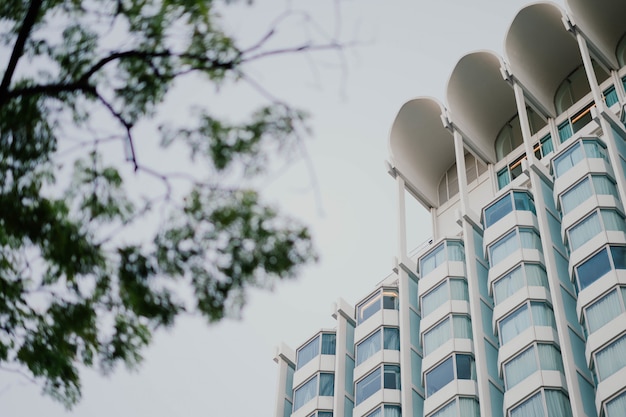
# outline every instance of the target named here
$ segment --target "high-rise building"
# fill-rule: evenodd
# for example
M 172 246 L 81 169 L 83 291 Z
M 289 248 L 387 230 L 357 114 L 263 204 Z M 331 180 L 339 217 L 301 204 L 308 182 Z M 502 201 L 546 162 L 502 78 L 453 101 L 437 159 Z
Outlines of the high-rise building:
M 453 70 L 446 89 L 446 105 L 432 98 L 418 98 L 403 105 L 391 128 L 389 172 L 398 185 L 400 235 L 396 269 L 353 307 L 341 299 L 335 306 L 336 328 L 321 330 L 294 351 L 282 345 L 274 358 L 279 365 L 276 417 L 626 417 L 626 220 L 626 0 L 566 0 L 566 10 L 552 3 L 531 4 L 517 13 L 506 34 L 503 58 L 491 52 L 474 52 L 461 58 Z M 405 200 L 408 193 L 431 212 L 433 238 L 416 250 L 407 249 Z

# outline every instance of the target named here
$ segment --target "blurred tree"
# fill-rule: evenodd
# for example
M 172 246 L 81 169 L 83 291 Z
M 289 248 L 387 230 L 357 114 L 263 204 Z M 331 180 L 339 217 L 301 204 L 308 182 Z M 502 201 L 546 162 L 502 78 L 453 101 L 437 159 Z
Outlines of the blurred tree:
M 212 323 L 240 310 L 248 287 L 269 287 L 275 280 L 294 276 L 300 266 L 317 258 L 306 228 L 263 203 L 251 183 L 266 171 L 275 155 L 282 154 L 306 132 L 305 114 L 272 97 L 246 121 L 238 124 L 211 115 L 204 109 L 195 109 L 195 121 L 159 126 L 157 144 L 164 148 L 187 146 L 189 172 L 167 172 L 168 160 L 142 164 L 135 136 L 143 135 L 137 125 L 147 121 L 156 125 L 155 116 L 179 79 L 197 73 L 205 83 L 216 86 L 247 79 L 246 64 L 265 57 L 310 50 L 339 48 L 333 40 L 269 50 L 268 41 L 274 34 L 274 28 L 246 50 L 220 28 L 219 8 L 222 12 L 230 7 L 212 0 L 4 0 L 0 2 L 0 55 L 8 58 L 0 84 L 0 364 L 4 370 L 17 371 L 42 384 L 44 392 L 72 407 L 81 397 L 79 366 L 95 366 L 108 373 L 120 362 L 132 367 L 138 363 L 156 328 L 172 326 L 180 313 L 201 314 Z M 162 186 L 163 192 L 132 193 L 128 186 L 129 179 L 148 176 Z M 103 146 L 112 143 L 124 143 L 126 163 L 109 163 Z M 122 174 L 129 165 L 135 175 Z

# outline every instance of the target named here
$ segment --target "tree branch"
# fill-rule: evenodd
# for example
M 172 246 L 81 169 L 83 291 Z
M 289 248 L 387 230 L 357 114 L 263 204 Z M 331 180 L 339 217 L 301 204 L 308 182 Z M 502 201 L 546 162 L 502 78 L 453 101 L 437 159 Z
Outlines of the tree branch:
M 7 100 L 3 97 L 7 92 L 18 62 L 23 54 L 25 44 L 36 21 L 42 5 L 43 0 L 32 0 L 19 32 L 8 64 L 1 83 L 0 84 L 0 103 L 1 103 Z
M 138 165 L 134 148 L 132 133 L 131 131 L 133 126 L 128 122 L 124 118 L 119 112 L 117 112 L 107 100 L 99 94 L 97 94 L 97 98 L 122 125 L 125 129 L 127 134 L 127 139 L 130 151 L 130 155 L 127 159 L 133 163 L 135 171 L 139 168 Z
M 4 96 L 6 100 L 17 97 L 30 96 L 39 94 L 54 97 L 58 96 L 58 94 L 65 92 L 70 92 L 81 91 L 95 96 L 97 93 L 95 87 L 83 81 L 77 81 L 79 82 L 67 83 L 61 83 L 38 85 L 15 89 L 7 92 Z

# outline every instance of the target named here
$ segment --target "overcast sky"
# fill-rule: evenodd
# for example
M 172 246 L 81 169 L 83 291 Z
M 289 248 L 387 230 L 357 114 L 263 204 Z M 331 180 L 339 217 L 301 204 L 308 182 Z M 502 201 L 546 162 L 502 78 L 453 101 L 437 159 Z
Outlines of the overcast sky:
M 159 417 L 172 416 L 273 416 L 277 368 L 272 360 L 274 347 L 282 341 L 295 348 L 320 328 L 333 328 L 335 323 L 331 316 L 331 304 L 340 297 L 354 304 L 391 272 L 397 237 L 395 181 L 385 172 L 384 161 L 388 158 L 387 135 L 401 104 L 417 96 L 433 96 L 443 101 L 446 82 L 457 61 L 466 53 L 487 48 L 501 54 L 505 33 L 516 12 L 529 1 L 515 0 L 341 0 L 339 22 L 333 0 L 258 0 L 253 8 L 224 9 L 228 27 L 251 43 L 286 6 L 307 9 L 328 34 L 340 29 L 341 40 L 361 40 L 361 45 L 343 52 L 343 62 L 336 55 L 326 54 L 268 60 L 253 68 L 253 75 L 273 94 L 311 112 L 314 135 L 306 144 L 313 171 L 302 158 L 262 188 L 266 197 L 311 226 L 321 257 L 319 264 L 305 269 L 297 280 L 277 284 L 273 292 L 253 291 L 240 320 L 228 320 L 209 326 L 199 318 L 179 320 L 174 330 L 158 333 L 139 370 L 131 373 L 122 368 L 106 379 L 92 371 L 83 371 L 83 401 L 70 412 L 59 404 L 40 395 L 40 388 L 18 376 L 0 372 L 0 417 L 39 416 L 78 416 L 101 417 L 141 416 Z M 260 99 L 256 92 L 244 89 L 230 95 L 223 90 L 221 112 L 234 115 Z M 413 246 L 430 237 L 430 221 L 424 209 L 412 210 Z M 297 25 L 285 25 L 280 35 L 300 40 L 301 32 Z M 193 86 L 180 90 L 181 95 L 194 94 Z

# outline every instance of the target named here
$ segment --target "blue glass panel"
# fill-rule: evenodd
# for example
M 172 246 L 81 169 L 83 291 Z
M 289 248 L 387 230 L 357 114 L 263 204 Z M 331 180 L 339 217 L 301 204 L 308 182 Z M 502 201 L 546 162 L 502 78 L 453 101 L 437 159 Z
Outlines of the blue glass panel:
M 423 417 L 424 398 L 419 394 L 416 391 L 412 390 L 413 416 L 414 417 Z
M 552 138 L 550 134 L 547 135 L 539 141 L 542 149 L 542 157 L 546 155 L 554 150 Z
M 291 397 L 293 389 L 293 378 L 295 370 L 292 366 L 288 365 L 287 367 L 286 378 L 285 390 L 285 394 Z
M 485 208 L 484 223 L 485 228 L 489 227 L 491 226 L 511 212 L 513 208 L 510 194 L 506 194 L 503 198 L 493 204 L 486 209 Z
M 606 105 L 610 108 L 611 106 L 619 101 L 618 96 L 616 90 L 614 86 L 611 86 L 611 87 L 604 91 L 603 93 Z
M 497 174 L 498 189 L 501 189 L 510 183 L 510 178 L 508 170 L 508 167 L 499 171 Z
M 357 319 L 359 324 L 363 322 L 369 318 L 381 309 L 381 293 L 377 292 L 366 301 L 362 304 L 357 307 Z
M 492 411 L 491 417 L 503 417 L 503 395 L 502 391 L 490 382 L 489 385 L 489 391 L 491 399 L 491 413 Z
M 616 246 L 612 246 L 611 251 L 613 259 L 614 264 L 616 269 L 626 269 L 626 247 Z
M 595 391 L 593 386 L 581 375 L 577 371 L 577 377 L 580 389 L 581 396 L 585 413 L 589 417 L 597 417 L 597 412 L 595 406 Z
M 474 359 L 469 355 L 457 354 L 456 357 L 457 379 L 462 379 L 468 379 L 467 380 L 475 378 Z
M 384 365 L 384 385 L 383 385 L 385 389 L 400 389 L 400 367 L 396 365 Z
M 285 399 L 284 402 L 283 417 L 287 417 L 291 416 L 292 412 L 292 404 L 289 400 Z
M 319 340 L 319 336 L 297 351 L 297 369 L 299 369 L 314 358 L 320 354 Z
M 561 176 L 572 168 L 582 160 L 584 156 L 579 141 L 572 146 L 553 160 L 554 171 L 557 178 Z
M 377 368 L 377 369 L 358 382 L 357 381 L 356 388 L 356 403 L 357 405 L 381 389 L 381 368 Z
M 581 291 L 593 283 L 599 278 L 607 273 L 612 269 L 609 261 L 609 257 L 606 249 L 604 249 L 576 268 L 576 271 L 578 286 Z
M 443 242 L 435 249 L 419 261 L 420 267 L 421 276 L 423 277 L 429 273 L 445 261 L 445 250 Z
M 345 391 L 351 395 L 354 395 L 354 374 L 355 362 L 350 356 L 346 355 L 346 362 L 345 385 Z
M 560 142 L 562 143 L 572 136 L 573 133 L 572 130 L 569 120 L 566 120 L 565 122 L 558 126 L 559 138 Z
M 344 397 L 344 416 L 347 417 L 353 417 L 353 413 L 354 403 L 348 397 Z
M 334 355 L 336 350 L 336 334 L 325 333 L 323 334 L 322 335 L 322 354 L 330 355 Z
M 454 379 L 454 369 L 453 358 L 451 356 L 432 370 L 426 373 L 426 395 L 429 396 L 435 393 L 449 383 Z
M 421 381 L 422 359 L 418 353 L 411 349 L 411 358 L 412 384 L 417 387 L 421 387 Z
M 334 374 L 330 373 L 320 373 L 320 379 L 319 396 L 334 396 Z

